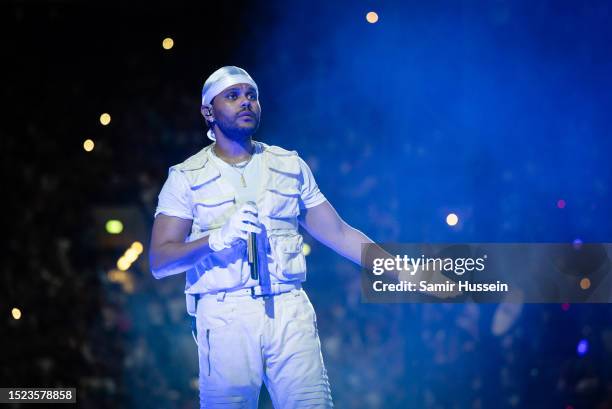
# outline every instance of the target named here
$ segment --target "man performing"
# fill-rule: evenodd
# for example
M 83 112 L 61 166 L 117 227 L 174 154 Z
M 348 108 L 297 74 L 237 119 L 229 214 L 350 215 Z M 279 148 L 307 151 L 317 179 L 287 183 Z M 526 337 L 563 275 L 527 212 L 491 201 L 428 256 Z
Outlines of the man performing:
M 256 408 L 262 381 L 267 385 L 275 408 L 328 408 L 333 406 L 326 370 L 323 363 L 314 310 L 300 284 L 306 280 L 306 264 L 297 222 L 315 238 L 341 255 L 360 265 L 361 244 L 372 242 L 367 236 L 345 223 L 321 193 L 308 166 L 295 152 L 252 140 L 260 122 L 261 110 L 257 85 L 247 72 L 238 67 L 228 66 L 215 71 L 203 86 L 201 111 L 209 127 L 208 136 L 215 142 L 183 162 L 170 168 L 168 178 L 161 191 L 155 217 L 150 248 L 150 262 L 153 275 L 158 279 L 186 271 L 187 310 L 196 320 L 199 367 L 200 408 Z

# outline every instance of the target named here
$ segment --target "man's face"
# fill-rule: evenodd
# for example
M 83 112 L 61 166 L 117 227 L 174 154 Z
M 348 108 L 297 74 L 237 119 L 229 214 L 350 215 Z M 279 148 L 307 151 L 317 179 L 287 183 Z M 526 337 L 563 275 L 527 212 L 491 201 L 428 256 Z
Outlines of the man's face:
M 212 102 L 212 118 L 224 135 L 231 139 L 236 139 L 240 140 L 249 137 L 255 133 L 259 126 L 261 110 L 256 89 L 250 85 L 242 83 L 231 86 L 225 89 L 214 98 Z M 208 115 L 204 115 L 209 119 Z

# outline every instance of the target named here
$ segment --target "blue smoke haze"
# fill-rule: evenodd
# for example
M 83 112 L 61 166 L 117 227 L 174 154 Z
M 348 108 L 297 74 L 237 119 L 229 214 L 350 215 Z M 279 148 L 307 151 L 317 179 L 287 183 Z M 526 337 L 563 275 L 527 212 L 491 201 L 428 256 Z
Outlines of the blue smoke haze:
M 609 241 L 610 173 L 606 152 L 610 152 L 610 121 L 608 113 L 611 98 L 609 5 L 601 1 L 582 6 L 567 2 L 495 2 L 443 2 L 425 5 L 420 2 L 372 3 L 372 8 L 350 2 L 336 2 L 315 6 L 309 2 L 279 3 L 262 12 L 262 23 L 253 34 L 255 49 L 245 50 L 257 62 L 250 68 L 260 86 L 264 113 L 260 139 L 298 150 L 311 164 L 322 190 L 348 221 L 364 228 L 378 224 L 362 211 L 369 204 L 398 221 L 402 229 L 381 231 L 378 240 L 507 241 Z M 463 223 L 454 230 L 444 224 L 446 213 L 456 211 Z M 372 9 L 381 16 L 377 24 L 367 24 L 364 15 Z M 558 199 L 566 200 L 565 210 L 555 207 Z

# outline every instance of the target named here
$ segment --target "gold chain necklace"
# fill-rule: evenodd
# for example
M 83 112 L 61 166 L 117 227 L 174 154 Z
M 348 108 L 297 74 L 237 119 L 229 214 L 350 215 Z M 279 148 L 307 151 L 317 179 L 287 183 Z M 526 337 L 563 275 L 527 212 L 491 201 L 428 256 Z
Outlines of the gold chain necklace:
M 216 154 L 215 149 L 216 143 L 214 147 L 213 145 L 212 151 L 213 155 L 222 161 L 227 164 L 240 175 L 242 187 L 247 187 L 245 178 L 244 177 L 244 171 L 247 165 L 249 164 L 253 157 L 255 153 L 256 148 L 254 147 L 253 155 L 252 153 L 249 158 L 244 165 L 239 166 L 236 164 L 231 163 L 226 161 L 220 157 Z

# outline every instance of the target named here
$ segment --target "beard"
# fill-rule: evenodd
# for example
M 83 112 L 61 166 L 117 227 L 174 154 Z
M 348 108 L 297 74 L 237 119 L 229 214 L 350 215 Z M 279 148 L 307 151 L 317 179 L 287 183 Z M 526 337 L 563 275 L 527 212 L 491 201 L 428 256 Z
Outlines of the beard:
M 256 117 L 252 123 L 248 123 L 247 126 L 241 126 L 238 124 L 239 118 L 232 120 L 217 119 L 215 123 L 224 135 L 228 138 L 232 140 L 241 141 L 249 138 L 256 132 L 259 127 L 260 122 L 260 118 Z

